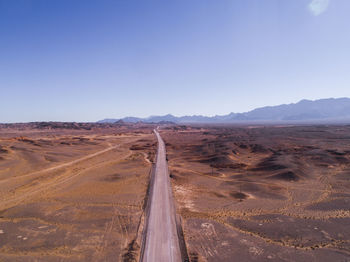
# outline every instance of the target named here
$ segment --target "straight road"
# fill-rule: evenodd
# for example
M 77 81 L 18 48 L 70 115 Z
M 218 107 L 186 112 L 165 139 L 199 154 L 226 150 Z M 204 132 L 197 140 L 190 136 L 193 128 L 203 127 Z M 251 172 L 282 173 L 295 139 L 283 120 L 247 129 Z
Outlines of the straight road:
M 181 261 L 181 255 L 175 217 L 176 213 L 171 189 L 166 156 L 165 144 L 157 130 L 154 131 L 157 137 L 158 143 L 157 159 L 153 183 L 153 189 L 150 198 L 151 201 L 149 214 L 146 223 L 147 230 L 145 240 L 145 246 L 142 254 L 141 255 L 143 262 L 170 262 Z

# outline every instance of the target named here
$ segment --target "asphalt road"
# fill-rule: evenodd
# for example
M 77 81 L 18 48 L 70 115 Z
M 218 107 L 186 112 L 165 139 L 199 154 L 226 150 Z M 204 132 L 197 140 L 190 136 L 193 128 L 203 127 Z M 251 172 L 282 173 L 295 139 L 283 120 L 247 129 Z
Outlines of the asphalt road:
M 155 130 L 158 142 L 157 160 L 155 170 L 155 174 L 153 182 L 153 189 L 150 196 L 151 202 L 149 214 L 146 222 L 147 224 L 147 229 L 145 241 L 145 247 L 143 251 L 142 261 L 146 262 L 162 262 L 181 261 L 181 255 L 175 220 L 176 213 L 171 189 L 167 163 L 166 158 L 166 152 L 165 145 L 159 133 Z

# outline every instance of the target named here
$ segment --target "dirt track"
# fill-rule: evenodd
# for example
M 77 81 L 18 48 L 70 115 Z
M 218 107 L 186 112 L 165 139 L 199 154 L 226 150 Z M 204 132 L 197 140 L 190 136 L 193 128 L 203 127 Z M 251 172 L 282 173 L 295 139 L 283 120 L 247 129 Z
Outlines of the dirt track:
M 28 130 L 25 137 L 17 135 L 21 132 L 17 130 L 7 130 L 7 135 L 0 135 L 0 261 L 137 261 L 139 254 L 139 246 L 136 240 L 143 203 L 147 189 L 149 169 L 153 160 L 156 141 L 151 128 L 138 133 L 121 133 L 119 127 L 111 130 L 92 130 L 88 133 L 84 131 L 56 130 L 54 137 L 51 130 L 42 131 Z

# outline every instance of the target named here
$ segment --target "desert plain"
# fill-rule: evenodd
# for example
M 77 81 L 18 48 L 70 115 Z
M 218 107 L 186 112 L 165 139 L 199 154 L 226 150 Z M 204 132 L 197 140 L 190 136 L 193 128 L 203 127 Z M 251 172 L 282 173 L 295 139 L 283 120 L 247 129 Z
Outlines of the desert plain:
M 0 261 L 132 261 L 138 258 L 139 246 L 139 231 L 148 184 L 150 168 L 154 157 L 155 139 L 152 126 L 125 127 L 104 125 L 98 126 L 67 124 L 27 124 L 2 127 L 0 135 Z
M 190 261 L 350 261 L 350 126 L 253 126 L 237 127 L 224 125 L 220 126 L 171 127 L 163 131 L 162 135 L 167 146 L 169 165 L 178 212 L 183 220 L 183 229 Z
M 194 261 L 350 261 L 350 126 L 262 126 L 206 125 L 177 125 L 168 123 L 160 126 L 159 132 L 166 144 L 169 171 L 176 209 L 181 221 L 188 259 Z M 157 124 L 124 124 L 31 123 L 0 125 L 0 261 L 139 261 L 145 204 L 148 200 L 150 175 L 158 143 L 153 131 Z

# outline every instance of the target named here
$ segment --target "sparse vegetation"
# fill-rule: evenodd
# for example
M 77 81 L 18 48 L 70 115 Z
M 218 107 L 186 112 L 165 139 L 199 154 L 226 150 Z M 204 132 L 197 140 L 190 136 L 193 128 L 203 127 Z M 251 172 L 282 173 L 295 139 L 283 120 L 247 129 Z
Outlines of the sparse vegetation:
M 153 126 L 146 127 L 89 124 L 89 128 L 79 128 L 85 125 L 75 124 L 22 124 L 20 125 L 6 125 L 6 128 L 0 128 L 0 157 L 5 156 L 0 162 L 0 261 L 7 261 L 83 261 L 138 261 L 140 245 L 138 237 L 140 227 L 140 219 L 143 213 L 143 203 L 146 196 L 149 173 L 155 152 L 155 138 L 152 132 Z M 134 147 L 138 150 L 129 150 Z
M 350 153 L 348 155 L 350 127 L 346 126 L 270 127 L 234 127 L 226 126 L 204 126 L 200 129 L 193 129 L 189 126 L 183 131 L 167 129 L 162 132 L 162 136 L 167 143 L 169 163 L 173 177 L 172 181 L 178 209 L 184 220 L 184 232 L 190 256 L 193 261 L 231 261 L 232 257 L 237 257 L 241 261 L 282 261 L 301 261 L 312 260 L 323 261 L 348 259 L 350 251 L 350 232 L 345 225 L 350 221 L 349 203 L 350 199 Z

